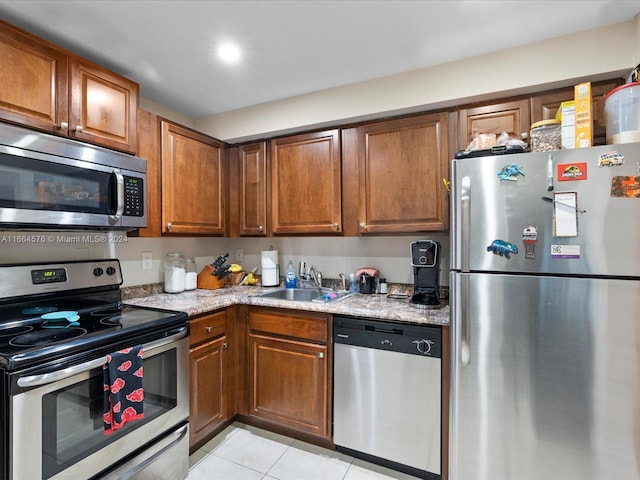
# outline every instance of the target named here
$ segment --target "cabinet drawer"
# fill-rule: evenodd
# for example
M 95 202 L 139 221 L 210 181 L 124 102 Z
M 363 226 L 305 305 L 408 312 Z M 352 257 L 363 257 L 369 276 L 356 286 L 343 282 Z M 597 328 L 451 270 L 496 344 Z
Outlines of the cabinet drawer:
M 224 334 L 226 330 L 226 309 L 212 314 L 209 314 L 190 320 L 190 345 L 193 346 L 220 336 Z
M 325 343 L 328 341 L 328 315 L 308 312 L 276 311 L 272 309 L 252 309 L 250 315 L 249 326 L 251 331 L 269 333 L 284 336 L 310 340 Z

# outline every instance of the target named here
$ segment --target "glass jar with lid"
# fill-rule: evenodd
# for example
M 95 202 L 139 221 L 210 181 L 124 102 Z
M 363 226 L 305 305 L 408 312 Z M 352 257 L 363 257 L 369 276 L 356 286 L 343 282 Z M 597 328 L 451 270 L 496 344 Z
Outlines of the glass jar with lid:
M 185 258 L 185 291 L 194 290 L 197 288 L 197 268 L 195 258 Z
M 530 138 L 532 152 L 539 152 L 557 150 L 561 149 L 562 144 L 561 139 L 561 123 L 559 120 L 551 119 L 537 122 L 531 125 Z
M 182 252 L 170 252 L 166 254 L 164 266 L 164 288 L 166 293 L 179 293 L 185 291 L 185 260 Z

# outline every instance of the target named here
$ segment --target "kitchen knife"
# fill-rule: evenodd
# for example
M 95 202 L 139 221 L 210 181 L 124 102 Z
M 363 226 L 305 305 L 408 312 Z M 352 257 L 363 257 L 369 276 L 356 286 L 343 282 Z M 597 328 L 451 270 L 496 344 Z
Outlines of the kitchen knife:
M 220 265 L 213 271 L 212 275 L 219 276 L 226 270 L 230 267 L 227 265 Z
M 215 270 L 222 266 L 225 262 L 229 256 L 230 254 L 228 251 L 227 253 L 220 255 L 211 265 L 214 270 Z
M 216 276 L 219 278 L 217 279 L 222 279 L 229 275 L 231 273 L 229 269 L 230 269 L 230 266 L 225 266 L 218 275 L 217 273 Z
M 255 273 L 258 269 L 258 265 L 251 270 L 251 272 L 245 274 L 242 278 L 238 285 L 243 285 L 245 281 L 250 274 L 255 274 Z

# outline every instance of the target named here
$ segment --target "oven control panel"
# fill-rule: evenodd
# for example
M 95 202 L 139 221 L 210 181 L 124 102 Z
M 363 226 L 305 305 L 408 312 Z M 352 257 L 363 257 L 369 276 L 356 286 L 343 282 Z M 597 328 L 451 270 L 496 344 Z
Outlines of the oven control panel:
M 118 286 L 122 284 L 122 274 L 119 259 L 105 259 L 67 262 L 63 263 L 10 265 L 0 266 L 0 299 L 36 294 L 108 286 Z
M 48 283 L 62 282 L 66 282 L 67 280 L 66 270 L 63 268 L 52 268 L 48 269 L 35 269 L 31 271 L 31 275 L 33 284 L 36 285 Z

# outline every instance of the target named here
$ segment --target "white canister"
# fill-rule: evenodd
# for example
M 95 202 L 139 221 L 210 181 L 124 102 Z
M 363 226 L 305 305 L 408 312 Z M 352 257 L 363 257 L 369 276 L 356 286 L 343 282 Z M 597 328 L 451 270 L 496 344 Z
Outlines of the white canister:
M 170 252 L 166 254 L 164 266 L 164 288 L 166 293 L 179 293 L 185 291 L 185 260 L 182 252 Z
M 185 258 L 185 290 L 195 290 L 197 287 L 197 268 L 196 263 L 194 258 Z

